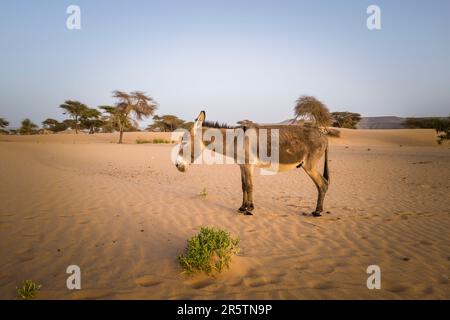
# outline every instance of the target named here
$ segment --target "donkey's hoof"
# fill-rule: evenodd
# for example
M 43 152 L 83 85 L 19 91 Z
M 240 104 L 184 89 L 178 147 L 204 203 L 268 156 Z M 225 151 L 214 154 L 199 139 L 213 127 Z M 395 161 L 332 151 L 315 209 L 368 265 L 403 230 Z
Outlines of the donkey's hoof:
M 247 211 L 253 211 L 254 209 L 254 205 L 253 204 L 249 204 L 247 207 Z
M 316 211 L 312 212 L 312 214 L 314 217 L 318 217 L 322 216 L 320 212 Z
M 244 214 L 245 215 L 253 215 L 253 213 L 249 211 L 245 211 Z
M 247 210 L 248 209 L 244 206 L 242 206 L 237 210 L 240 212 L 246 212 Z

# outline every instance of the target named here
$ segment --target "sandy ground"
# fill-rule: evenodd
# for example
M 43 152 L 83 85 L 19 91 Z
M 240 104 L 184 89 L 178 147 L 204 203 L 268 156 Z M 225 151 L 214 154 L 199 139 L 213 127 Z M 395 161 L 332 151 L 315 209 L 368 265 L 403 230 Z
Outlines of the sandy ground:
M 0 299 L 15 299 L 17 285 L 27 278 L 43 284 L 37 298 L 78 299 L 250 299 L 380 299 L 450 299 L 450 147 L 436 145 L 434 131 L 427 130 L 343 130 L 341 139 L 331 139 L 330 161 L 331 185 L 325 201 L 325 215 L 317 219 L 305 214 L 313 210 L 316 198 L 315 186 L 300 168 L 274 176 L 255 176 L 255 216 L 244 216 L 237 213 L 241 198 L 240 175 L 238 166 L 193 166 L 183 175 L 168 160 L 172 145 L 134 144 L 137 138 L 153 139 L 157 133 L 126 133 L 124 145 L 115 144 L 118 135 L 61 135 L 22 137 L 0 136 Z M 193 277 L 181 276 L 176 257 L 185 249 L 186 240 L 197 232 L 201 226 L 216 226 L 226 229 L 241 239 L 241 252 L 233 260 L 231 269 L 214 278 L 198 275 Z M 71 291 L 66 288 L 66 267 L 73 263 L 81 267 L 83 290 Z M 368 290 L 366 268 L 373 263 L 381 268 L 381 290 Z M 206 197 L 198 195 L 204 188 L 208 191 Z

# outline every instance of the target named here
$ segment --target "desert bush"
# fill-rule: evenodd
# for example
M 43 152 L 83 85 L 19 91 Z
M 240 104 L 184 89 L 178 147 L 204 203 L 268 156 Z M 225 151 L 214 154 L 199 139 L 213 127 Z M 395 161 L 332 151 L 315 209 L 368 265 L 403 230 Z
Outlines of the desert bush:
M 157 139 L 153 139 L 152 142 L 152 143 L 157 144 L 167 144 L 171 143 L 171 141 L 160 138 L 155 138 Z
M 445 140 L 450 140 L 450 129 L 446 129 L 448 130 L 442 132 L 438 132 L 437 136 L 437 140 L 438 144 L 442 144 Z
M 41 286 L 30 280 L 26 280 L 24 281 L 23 281 L 21 286 L 17 288 L 17 295 L 19 298 L 26 299 L 30 299 L 34 297 L 39 289 L 40 291 Z
M 151 140 L 141 139 L 136 139 L 136 144 L 143 144 L 152 143 L 152 142 Z
M 205 188 L 203 188 L 201 192 L 198 194 L 201 196 L 206 197 L 208 193 L 207 194 L 207 189 Z
M 169 144 L 174 142 L 172 141 L 167 140 L 160 138 L 156 138 L 151 140 L 141 139 L 136 139 L 136 143 L 139 144 L 145 144 L 149 143 L 158 144 Z
M 332 119 L 328 109 L 325 104 L 324 104 L 313 96 L 301 96 L 296 102 L 296 104 L 294 108 L 295 120 L 300 117 L 304 118 L 308 120 L 313 120 L 315 126 L 320 127 L 327 127 L 332 123 Z
M 199 233 L 190 239 L 184 254 L 180 255 L 178 258 L 184 273 L 189 274 L 199 271 L 211 275 L 216 272 L 220 273 L 225 268 L 229 268 L 232 256 L 238 252 L 239 238 L 232 238 L 229 233 L 223 230 L 214 228 L 202 227 Z

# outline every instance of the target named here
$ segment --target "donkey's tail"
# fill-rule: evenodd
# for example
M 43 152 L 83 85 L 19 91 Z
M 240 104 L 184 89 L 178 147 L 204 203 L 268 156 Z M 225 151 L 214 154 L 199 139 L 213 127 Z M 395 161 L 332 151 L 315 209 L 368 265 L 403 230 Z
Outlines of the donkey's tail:
M 324 171 L 323 176 L 328 183 L 330 182 L 329 172 L 328 163 L 328 144 L 325 150 L 324 165 Z

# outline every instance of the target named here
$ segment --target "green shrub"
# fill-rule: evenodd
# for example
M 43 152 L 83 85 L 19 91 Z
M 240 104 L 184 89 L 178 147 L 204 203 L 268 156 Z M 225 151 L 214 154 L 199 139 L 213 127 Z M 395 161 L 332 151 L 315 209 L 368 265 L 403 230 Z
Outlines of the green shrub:
M 208 193 L 207 194 L 207 189 L 206 188 L 202 188 L 204 189 L 198 194 L 201 196 L 206 197 Z
M 170 141 L 159 138 L 155 139 L 154 140 L 153 138 L 152 143 L 156 144 L 160 144 L 161 143 L 166 144 L 170 143 Z
M 142 144 L 151 143 L 151 142 L 150 140 L 140 139 L 136 139 L 136 143 L 138 144 Z
M 17 287 L 17 296 L 20 298 L 25 299 L 29 299 L 33 298 L 38 290 L 40 290 L 41 286 L 30 280 L 25 280 L 24 282 L 23 280 L 21 287 Z
M 225 267 L 228 268 L 231 260 L 232 255 L 236 254 L 239 250 L 238 246 L 239 242 L 239 238 L 232 238 L 228 232 L 214 228 L 202 227 L 199 233 L 190 239 L 184 254 L 180 255 L 178 259 L 184 273 L 191 274 L 198 271 L 202 271 L 209 275 L 211 275 L 216 272 L 220 273 Z

